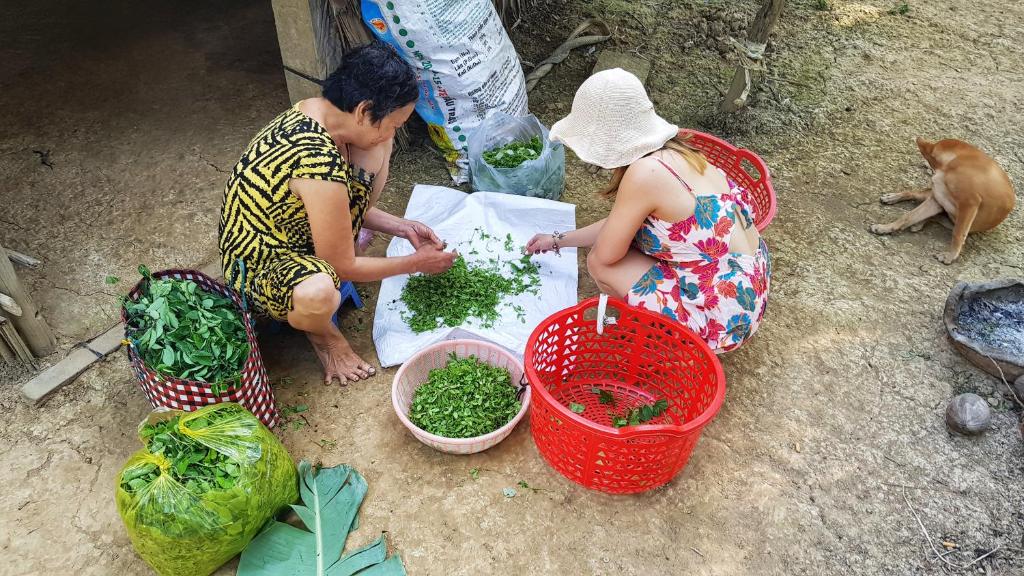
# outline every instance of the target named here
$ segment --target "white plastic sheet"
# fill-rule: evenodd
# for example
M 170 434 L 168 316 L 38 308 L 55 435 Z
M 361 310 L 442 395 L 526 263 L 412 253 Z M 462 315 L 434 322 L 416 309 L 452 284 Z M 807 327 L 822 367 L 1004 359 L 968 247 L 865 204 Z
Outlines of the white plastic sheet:
M 459 249 L 468 262 L 485 261 L 496 256 L 504 261 L 520 257 L 519 251 L 535 233 L 575 230 L 575 205 L 545 199 L 489 192 L 465 193 L 445 187 L 417 185 L 413 191 L 405 217 L 428 224 L 451 248 Z M 563 249 L 561 256 L 550 253 L 533 257 L 540 267 L 540 295 L 525 294 L 507 298 L 500 308 L 502 316 L 491 328 L 484 328 L 474 318 L 457 328 L 445 327 L 416 335 L 401 317 L 406 307 L 399 299 L 408 275 L 388 278 L 382 281 L 374 318 L 373 337 L 380 363 L 385 367 L 401 364 L 419 350 L 435 342 L 447 339 L 470 338 L 491 341 L 522 357 L 527 340 L 535 326 L 551 314 L 577 303 L 578 273 L 576 249 Z M 461 243 L 471 240 L 476 228 L 481 228 L 490 235 L 499 238 L 483 246 L 478 240 L 475 245 L 479 254 L 469 255 L 470 245 Z M 400 256 L 414 253 L 413 247 L 404 239 L 394 238 L 387 249 L 387 256 Z M 504 253 L 504 240 L 509 233 L 513 237 L 516 253 Z M 522 306 L 525 322 L 513 311 L 511 305 Z

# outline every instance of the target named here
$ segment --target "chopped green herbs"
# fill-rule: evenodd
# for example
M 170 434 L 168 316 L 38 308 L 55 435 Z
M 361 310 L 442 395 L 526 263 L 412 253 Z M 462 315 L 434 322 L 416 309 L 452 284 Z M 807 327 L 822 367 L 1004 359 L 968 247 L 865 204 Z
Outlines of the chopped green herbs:
M 519 411 L 521 406 L 507 369 L 491 366 L 472 356 L 460 359 L 452 353 L 446 366 L 430 370 L 428 381 L 416 389 L 409 416 L 412 422 L 421 429 L 432 434 L 448 438 L 470 438 L 490 433 L 508 423 Z
M 495 260 L 486 264 L 475 263 L 471 265 L 461 256 L 456 259 L 452 268 L 442 274 L 432 275 L 415 275 L 409 278 L 399 299 L 407 306 L 408 311 L 403 311 L 402 317 L 416 334 L 444 327 L 459 327 L 471 318 L 479 320 L 483 327 L 493 327 L 500 315 L 499 308 L 504 298 L 525 293 L 538 294 L 540 281 L 539 269 L 527 253 L 517 260 L 503 264 Z M 525 321 L 525 311 L 522 307 L 512 306 L 520 321 Z M 506 276 L 505 267 L 510 271 Z
M 577 414 L 583 414 L 586 408 L 585 405 L 573 402 L 574 403 L 570 403 L 569 407 L 571 411 Z
M 539 136 L 534 136 L 528 141 L 515 141 L 505 145 L 497 147 L 483 153 L 484 160 L 490 165 L 496 168 L 515 168 L 528 161 L 537 159 L 543 150 L 543 143 Z
M 243 365 L 250 352 L 250 346 L 241 314 L 232 300 L 220 294 L 205 291 L 192 281 L 173 279 L 154 279 L 146 267 L 140 265 L 140 272 L 144 278 L 141 293 L 136 301 L 125 300 L 124 304 L 127 315 L 126 334 L 147 366 L 160 373 L 178 378 L 209 383 L 212 392 L 218 395 L 239 382 Z

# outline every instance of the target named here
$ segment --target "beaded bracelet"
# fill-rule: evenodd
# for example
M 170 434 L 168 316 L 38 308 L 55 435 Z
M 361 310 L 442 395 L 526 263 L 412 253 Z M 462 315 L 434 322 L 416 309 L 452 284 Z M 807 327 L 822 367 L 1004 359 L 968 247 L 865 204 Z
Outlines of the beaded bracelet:
M 552 236 L 553 241 L 552 248 L 556 255 L 560 255 L 560 247 L 558 243 L 559 241 L 564 239 L 566 235 L 565 233 L 561 233 L 557 231 L 553 231 Z

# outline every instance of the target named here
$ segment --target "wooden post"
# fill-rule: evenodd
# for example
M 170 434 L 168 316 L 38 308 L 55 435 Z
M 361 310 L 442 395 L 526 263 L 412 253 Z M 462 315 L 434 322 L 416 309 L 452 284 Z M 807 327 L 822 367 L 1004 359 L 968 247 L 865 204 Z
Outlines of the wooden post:
M 10 296 L 22 310 L 22 315 L 10 319 L 12 323 L 33 354 L 39 357 L 47 356 L 55 350 L 56 340 L 50 328 L 48 327 L 27 293 L 20 284 L 5 249 L 0 245 L 0 291 Z
M 756 68 L 763 57 L 769 37 L 779 18 L 785 6 L 785 0 L 764 0 L 754 20 L 748 29 L 747 38 L 741 45 L 744 52 L 741 56 L 741 62 L 736 71 L 730 87 L 720 106 L 721 111 L 729 113 L 735 112 L 746 105 L 752 86 L 751 68 Z
M 291 102 L 320 96 L 322 82 L 336 69 L 345 53 L 354 48 L 369 42 L 372 38 L 361 18 L 360 0 L 271 0 L 274 14 L 285 77 Z M 399 150 L 405 149 L 408 143 L 407 131 L 404 127 L 396 133 L 396 144 Z

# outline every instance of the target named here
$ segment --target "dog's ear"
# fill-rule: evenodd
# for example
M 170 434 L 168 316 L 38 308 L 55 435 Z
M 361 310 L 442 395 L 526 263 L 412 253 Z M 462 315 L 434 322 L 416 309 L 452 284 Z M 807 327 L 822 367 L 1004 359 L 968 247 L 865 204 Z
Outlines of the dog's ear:
M 937 169 L 936 162 L 934 154 L 934 150 L 936 146 L 935 142 L 926 140 L 921 138 L 917 138 L 916 141 L 918 147 L 922 155 L 926 161 L 933 169 Z

